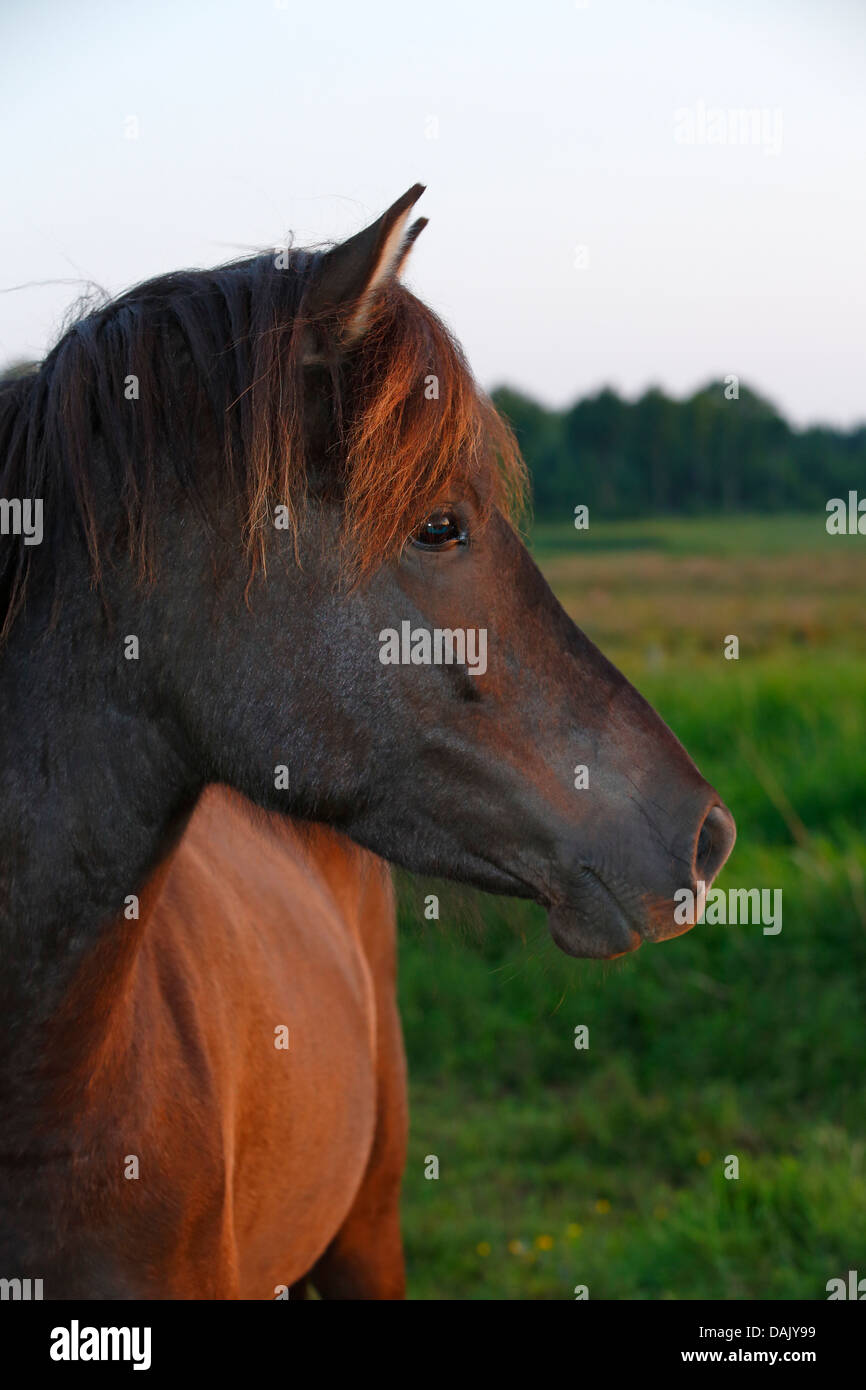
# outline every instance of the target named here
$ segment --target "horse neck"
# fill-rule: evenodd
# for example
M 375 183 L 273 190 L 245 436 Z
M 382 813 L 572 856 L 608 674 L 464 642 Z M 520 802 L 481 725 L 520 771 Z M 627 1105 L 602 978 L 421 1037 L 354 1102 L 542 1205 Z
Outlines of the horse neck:
M 137 918 L 124 916 L 124 903 L 158 875 L 194 806 L 198 790 L 173 748 L 170 734 L 146 716 L 124 707 L 112 682 L 117 659 L 105 651 L 104 628 L 71 612 L 53 632 L 35 632 L 17 624 L 0 663 L 0 705 L 4 712 L 0 735 L 0 1008 L 6 1030 L 0 1058 L 0 1090 L 23 1115 L 39 1102 L 40 1081 L 53 1072 L 86 1077 L 104 1047 L 141 939 L 149 889 Z

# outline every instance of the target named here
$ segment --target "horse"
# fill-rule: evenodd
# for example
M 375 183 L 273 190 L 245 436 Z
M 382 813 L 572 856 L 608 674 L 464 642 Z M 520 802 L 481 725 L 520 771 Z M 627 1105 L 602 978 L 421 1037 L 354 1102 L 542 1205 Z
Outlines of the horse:
M 41 1279 L 47 1299 L 271 1299 L 316 1292 L 324 1299 L 400 1299 L 406 1290 L 398 1211 L 407 1133 L 406 1070 L 397 1004 L 392 864 L 542 904 L 554 942 L 572 956 L 608 959 L 686 931 L 673 915 L 677 890 L 705 891 L 727 858 L 736 833 L 730 813 L 660 717 L 563 612 L 520 537 L 526 473 L 512 433 L 477 384 L 450 329 L 402 283 L 403 265 L 426 219 L 410 220 L 423 187 L 416 185 L 364 230 L 339 244 L 251 256 L 215 269 L 164 274 L 92 310 L 69 328 L 43 362 L 0 389 L 0 480 L 5 509 L 0 568 L 2 732 L 0 854 L 0 1271 L 7 1280 Z M 485 662 L 468 663 L 465 634 L 485 634 Z M 39 506 L 40 532 L 19 526 L 24 500 Z M 407 634 L 385 660 L 386 633 Z

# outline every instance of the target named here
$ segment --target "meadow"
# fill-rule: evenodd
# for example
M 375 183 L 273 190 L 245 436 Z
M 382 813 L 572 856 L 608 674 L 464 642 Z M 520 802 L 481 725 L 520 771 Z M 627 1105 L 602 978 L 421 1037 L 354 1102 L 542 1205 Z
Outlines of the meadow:
M 544 913 L 533 906 L 400 876 L 400 992 L 410 1070 L 411 1132 L 403 1205 L 410 1297 L 425 1299 L 573 1299 L 575 1285 L 588 1285 L 590 1299 L 825 1299 L 827 1280 L 866 1268 L 866 792 L 866 540 L 828 536 L 820 515 L 701 518 L 534 528 L 531 540 L 537 559 L 570 615 L 641 690 L 676 732 L 738 819 L 738 842 L 718 886 L 782 888 L 785 915 L 781 934 L 765 937 L 760 926 L 698 926 L 684 936 L 608 964 L 567 958 L 548 939 Z M 424 895 L 440 894 L 440 922 L 423 919 Z M 723 659 L 726 635 L 739 636 L 739 661 Z M 427 1155 L 439 1158 L 439 1180 L 424 1178 Z M 589 1049 L 574 1048 L 576 1026 L 589 1028 Z M 738 1179 L 723 1176 L 730 1155 L 739 1159 Z

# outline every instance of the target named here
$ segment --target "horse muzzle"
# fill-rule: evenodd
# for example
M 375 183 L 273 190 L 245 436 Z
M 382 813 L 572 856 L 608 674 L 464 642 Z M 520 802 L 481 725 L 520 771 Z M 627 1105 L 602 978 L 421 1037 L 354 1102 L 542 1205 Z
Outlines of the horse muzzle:
M 601 872 L 585 864 L 569 877 L 567 894 L 548 905 L 549 930 L 557 947 L 574 957 L 611 959 L 633 951 L 645 941 L 662 942 L 683 934 L 698 920 L 703 904 L 703 891 L 709 887 L 730 854 L 736 835 L 735 823 L 727 808 L 717 802 L 706 813 L 695 837 L 691 857 L 691 874 L 680 876 L 676 869 L 689 861 L 684 857 L 667 857 L 664 874 L 659 875 L 659 863 L 653 865 L 654 872 L 641 873 L 632 866 L 629 874 Z M 699 907 L 689 921 L 676 914 L 677 892 L 688 887 Z

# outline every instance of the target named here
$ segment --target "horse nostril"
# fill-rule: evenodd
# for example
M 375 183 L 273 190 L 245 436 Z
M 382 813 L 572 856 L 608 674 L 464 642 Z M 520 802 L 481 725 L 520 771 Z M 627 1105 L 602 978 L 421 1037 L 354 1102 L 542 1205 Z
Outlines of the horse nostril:
M 699 873 L 703 872 L 705 865 L 709 858 L 714 842 L 714 837 L 711 830 L 705 821 L 701 828 L 698 841 L 696 856 L 696 868 Z
M 695 857 L 695 876 L 697 880 L 709 883 L 715 878 L 729 856 L 736 837 L 736 828 L 733 818 L 724 806 L 715 805 L 707 814 L 699 832 Z

